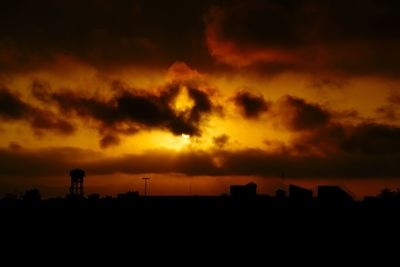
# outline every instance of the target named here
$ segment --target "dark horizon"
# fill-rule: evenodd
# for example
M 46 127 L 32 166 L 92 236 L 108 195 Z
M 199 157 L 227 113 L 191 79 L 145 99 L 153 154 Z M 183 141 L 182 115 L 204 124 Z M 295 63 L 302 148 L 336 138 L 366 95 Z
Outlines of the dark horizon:
M 153 180 L 149 177 L 141 177 L 144 187 L 144 191 L 136 188 L 136 190 L 132 188 L 114 194 L 102 194 L 86 187 L 85 183 L 87 179 L 85 170 L 76 168 L 69 171 L 69 176 L 70 182 L 68 190 L 64 195 L 57 195 L 49 196 L 43 195 L 38 187 L 29 188 L 25 192 L 17 194 L 14 192 L 6 192 L 3 197 L 4 200 L 26 200 L 32 198 L 39 200 L 44 199 L 50 200 L 60 198 L 87 199 L 100 198 L 104 199 L 116 197 L 118 199 L 127 197 L 127 196 L 136 198 L 140 197 L 159 198 L 179 198 L 179 199 L 220 197 L 224 198 L 229 197 L 235 198 L 239 195 L 239 199 L 256 198 L 270 198 L 270 197 L 294 199 L 298 195 L 310 201 L 313 199 L 320 199 L 326 190 L 328 193 L 333 189 L 337 193 L 352 201 L 364 201 L 367 199 L 389 197 L 397 198 L 398 192 L 400 192 L 400 188 L 393 190 L 387 187 L 383 188 L 376 195 L 368 195 L 360 197 L 356 195 L 345 187 L 331 184 L 318 185 L 312 188 L 305 188 L 292 183 L 285 183 L 283 178 L 280 185 L 275 187 L 273 194 L 267 194 L 260 192 L 260 188 L 253 180 L 244 184 L 231 184 L 226 192 L 218 194 L 208 194 L 200 195 L 196 193 L 192 184 L 192 180 L 190 181 L 188 194 L 163 194 L 165 195 L 150 194 L 150 181 Z

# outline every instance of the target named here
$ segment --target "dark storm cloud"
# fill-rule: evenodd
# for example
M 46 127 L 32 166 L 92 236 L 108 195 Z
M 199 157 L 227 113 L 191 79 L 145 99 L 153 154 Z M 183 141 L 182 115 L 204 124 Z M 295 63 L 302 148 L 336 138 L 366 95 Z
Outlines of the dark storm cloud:
M 329 112 L 317 104 L 307 102 L 303 99 L 292 96 L 286 96 L 281 103 L 281 110 L 283 119 L 287 127 L 292 130 L 304 130 L 317 128 L 323 126 L 329 122 L 331 116 Z
M 267 111 L 268 110 L 268 106 L 269 104 L 267 103 L 262 95 L 256 95 L 250 92 L 245 91 L 241 91 L 236 94 L 233 99 L 236 106 L 239 107 L 243 115 L 247 118 L 258 118 L 261 114 L 262 113 Z
M 296 150 L 301 153 L 308 153 L 311 151 L 318 151 L 324 154 L 337 153 L 344 153 L 356 155 L 374 156 L 375 155 L 393 155 L 400 154 L 400 128 L 389 125 L 373 123 L 363 123 L 355 125 L 346 125 L 336 123 L 338 124 L 330 124 L 323 128 L 317 129 L 314 132 L 299 136 L 298 140 L 294 142 L 292 149 Z
M 166 66 L 177 60 L 188 62 L 201 68 L 213 68 L 212 59 L 236 66 L 260 65 L 257 70 L 277 71 L 296 70 L 336 70 L 352 74 L 398 74 L 400 58 L 398 51 L 400 36 L 398 29 L 400 22 L 399 13 L 400 5 L 397 1 L 357 0 L 351 2 L 342 0 L 335 1 L 323 0 L 291 1 L 268 0 L 232 1 L 216 0 L 196 1 L 174 0 L 170 1 L 152 0 L 89 0 L 84 2 L 76 0 L 62 1 L 41 0 L 37 1 L 21 0 L 4 2 L 0 11 L 0 71 L 5 72 L 28 70 L 38 68 L 49 68 L 51 62 L 63 65 L 59 57 L 86 63 L 97 68 L 107 69 L 129 65 Z
M 365 123 L 350 129 L 349 133 L 343 141 L 341 147 L 346 151 L 355 153 L 372 154 L 383 154 L 400 153 L 400 128 L 393 126 L 391 126 L 380 124 Z
M 212 111 L 212 103 L 208 95 L 204 92 L 198 89 L 193 87 L 189 87 L 188 90 L 189 95 L 193 100 L 195 103 L 195 105 L 192 109 L 190 114 L 190 118 L 193 120 L 197 121 L 199 120 L 202 113 L 208 113 Z
M 60 147 L 58 148 L 51 148 L 36 150 L 26 150 L 22 148 L 17 149 L 11 148 L 10 149 L 0 148 L 0 176 L 19 176 L 23 177 L 40 176 L 63 175 L 68 175 L 68 170 L 76 167 L 90 159 L 99 158 L 101 155 L 92 151 L 82 149 L 66 147 Z
M 100 147 L 104 149 L 105 148 L 112 146 L 115 146 L 120 144 L 120 138 L 115 134 L 106 134 L 100 141 Z
M 181 173 L 189 175 L 209 175 L 213 176 L 228 175 L 257 175 L 267 177 L 275 177 L 284 172 L 292 178 L 338 178 L 399 177 L 400 173 L 400 128 L 384 124 L 364 123 L 354 125 L 335 123 L 330 122 L 323 126 L 304 132 L 298 132 L 297 137 L 289 144 L 280 143 L 267 151 L 260 149 L 247 149 L 231 151 L 223 149 L 228 140 L 228 135 L 217 136 L 213 139 L 217 149 L 210 151 L 183 151 L 157 150 L 147 151 L 142 154 L 127 154 L 116 157 L 110 157 L 97 152 L 73 148 L 52 148 L 36 150 L 27 150 L 17 144 L 10 143 L 9 148 L 0 149 L 0 176 L 43 176 L 62 175 L 69 169 L 77 166 L 81 166 L 92 174 L 106 175 L 116 173 L 136 174 L 147 173 Z M 105 134 L 101 142 L 104 147 L 118 143 L 118 136 L 111 133 Z
M 224 134 L 217 136 L 213 138 L 213 142 L 215 146 L 221 149 L 227 144 L 229 140 L 229 136 L 225 134 Z
M 34 129 L 35 133 L 40 135 L 44 134 L 48 131 L 52 131 L 60 134 L 64 134 L 68 135 L 74 133 L 75 129 L 74 125 L 62 118 L 58 118 L 58 116 L 49 111 L 41 110 L 37 109 L 33 109 L 33 113 L 31 118 L 29 118 L 31 127 Z
M 379 107 L 375 110 L 378 115 L 380 118 L 390 122 L 396 122 L 400 117 L 400 96 L 398 92 L 392 91 L 387 98 L 387 103 L 384 105 Z
M 133 134 L 142 129 L 162 129 L 167 130 L 176 135 L 186 134 L 196 136 L 201 135 L 201 123 L 205 116 L 213 111 L 214 108 L 209 96 L 206 92 L 192 86 L 187 87 L 189 97 L 193 100 L 194 104 L 190 109 L 182 111 L 175 110 L 173 106 L 176 98 L 182 89 L 180 84 L 170 84 L 160 89 L 160 93 L 153 93 L 125 88 L 120 83 L 116 82 L 113 85 L 114 94 L 111 99 L 106 100 L 102 100 L 95 97 L 83 97 L 71 91 L 55 92 L 51 93 L 44 87 L 33 84 L 33 94 L 37 99 L 49 104 L 53 104 L 57 105 L 62 113 L 75 116 L 93 121 L 97 123 L 101 134 L 106 134 L 101 141 L 101 147 L 107 147 L 118 143 L 116 138 L 118 134 Z M 114 133 L 109 136 L 109 132 Z
M 334 124 L 332 123 L 311 132 L 300 134 L 299 138 L 290 145 L 281 144 L 282 149 L 271 151 L 264 151 L 260 149 L 248 149 L 232 151 L 219 150 L 211 152 L 183 152 L 171 155 L 166 151 L 153 151 L 143 156 L 135 155 L 128 155 L 110 162 L 102 171 L 112 170 L 117 171 L 122 170 L 129 173 L 151 172 L 152 168 L 159 169 L 151 164 L 151 159 L 154 155 L 157 160 L 164 158 L 160 167 L 160 172 L 175 172 L 193 175 L 242 175 L 279 176 L 283 171 L 292 177 L 297 178 L 323 177 L 342 178 L 391 177 L 400 177 L 400 168 L 397 163 L 400 158 L 400 128 L 383 124 L 363 123 L 356 125 Z M 93 168 L 98 165 L 102 166 L 108 162 L 94 163 Z M 215 141 L 225 142 L 223 135 Z M 134 166 L 127 163 L 136 162 Z M 143 167 L 141 162 L 147 163 Z
M 306 71 L 312 70 L 316 71 L 331 70 L 354 74 L 376 74 L 395 75 L 399 73 L 400 65 L 400 54 L 397 48 L 400 43 L 400 34 L 398 30 L 400 23 L 400 5 L 398 1 L 358 0 L 349 2 L 344 0 L 332 1 L 309 0 L 305 1 L 253 0 L 249 1 L 235 1 L 225 5 L 218 5 L 210 10 L 206 19 L 207 44 L 211 54 L 219 61 L 235 66 L 247 66 L 255 64 L 275 65 L 275 71 L 291 69 Z
M 380 107 L 375 110 L 379 117 L 385 120 L 391 121 L 395 121 L 398 120 L 399 117 L 398 112 L 399 114 L 398 108 L 397 108 L 394 106 L 389 104 L 389 105 L 382 106 Z
M 249 119 L 259 118 L 262 113 L 265 113 L 269 115 L 271 119 L 275 119 L 279 125 L 292 131 L 310 130 L 324 126 L 329 123 L 332 116 L 331 112 L 318 104 L 308 102 L 304 99 L 293 96 L 287 95 L 276 102 L 267 102 L 262 95 L 256 95 L 250 92 L 244 91 L 239 91 L 233 98 L 234 103 L 239 108 L 241 113 L 244 118 Z
M 164 150 L 148 151 L 142 155 L 128 154 L 117 157 L 107 157 L 96 152 L 73 148 L 65 148 L 61 147 L 34 151 L 21 149 L 0 149 L 0 176 L 13 176 L 30 177 L 67 175 L 68 170 L 78 166 L 84 169 L 91 175 L 108 175 L 116 173 L 134 174 L 151 173 L 180 173 L 190 175 L 209 175 L 213 176 L 238 175 L 256 175 L 266 177 L 277 177 L 283 172 L 292 178 L 333 178 L 344 179 L 376 177 L 399 177 L 400 169 L 398 162 L 400 158 L 400 153 L 378 154 L 346 153 L 332 153 L 324 157 L 316 155 L 309 155 L 297 156 L 286 153 L 272 153 L 257 149 L 248 149 L 236 151 L 216 151 L 212 153 L 199 151 L 183 152 Z M 218 158 L 218 164 L 215 163 Z
M 346 83 L 347 82 L 336 79 L 334 79 L 330 77 L 321 77 L 323 78 L 318 78 L 314 80 L 310 83 L 310 87 L 313 88 L 321 90 L 326 88 L 329 89 L 343 89 L 344 85 L 346 85 Z
M 7 88 L 0 88 L 0 120 L 11 122 L 16 121 L 22 121 L 27 122 L 35 133 L 36 134 L 40 135 L 47 131 L 51 131 L 60 134 L 71 134 L 74 132 L 75 128 L 71 123 L 66 120 L 47 110 L 45 110 L 32 106 L 20 99 L 20 97 L 16 95 L 11 93 Z
M 16 96 L 15 96 L 9 92 L 6 88 L 0 88 L 0 117 L 4 120 L 18 120 L 24 118 L 24 117 L 30 110 L 31 109 L 29 105 L 23 102 Z
M 20 150 L 22 147 L 19 143 L 15 142 L 9 142 L 8 148 L 11 150 Z
M 127 65 L 148 65 L 153 66 L 159 64 L 167 65 L 176 60 L 202 63 L 208 54 L 203 41 L 203 15 L 206 11 L 210 1 L 194 1 L 174 0 L 170 1 L 152 0 L 124 0 L 120 1 L 104 0 L 90 0 L 82 2 L 78 0 L 61 1 L 41 0 L 37 1 L 22 0 L 18 1 L 8 1 L 1 6 L 0 15 L 2 19 L 0 26 L 0 69 L 5 70 L 35 68 L 52 61 L 56 55 L 63 54 L 75 57 L 96 67 L 105 68 Z

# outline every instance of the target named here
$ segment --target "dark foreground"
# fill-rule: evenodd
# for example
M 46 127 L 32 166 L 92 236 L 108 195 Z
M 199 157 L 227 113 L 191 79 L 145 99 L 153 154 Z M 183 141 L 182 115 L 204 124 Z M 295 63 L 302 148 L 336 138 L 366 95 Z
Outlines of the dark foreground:
M 322 203 L 317 200 L 309 202 L 294 202 L 289 199 L 266 198 L 236 199 L 225 197 L 135 197 L 137 198 L 120 200 L 116 199 L 76 200 L 57 199 L 42 201 L 1 201 L 0 207 L 3 244 L 7 244 L 5 251 L 26 250 L 43 250 L 47 253 L 80 253 L 85 256 L 92 250 L 97 251 L 96 258 L 128 250 L 135 256 L 145 255 L 148 262 L 159 260 L 158 256 L 164 253 L 179 258 L 193 254 L 190 258 L 195 261 L 215 255 L 227 255 L 229 261 L 238 257 L 245 251 L 254 253 L 255 258 L 261 257 L 265 260 L 285 254 L 313 255 L 318 252 L 337 257 L 348 254 L 354 256 L 360 249 L 364 259 L 381 251 L 388 253 L 392 250 L 397 251 L 400 229 L 400 204 L 396 201 L 375 200 L 368 202 L 334 203 Z

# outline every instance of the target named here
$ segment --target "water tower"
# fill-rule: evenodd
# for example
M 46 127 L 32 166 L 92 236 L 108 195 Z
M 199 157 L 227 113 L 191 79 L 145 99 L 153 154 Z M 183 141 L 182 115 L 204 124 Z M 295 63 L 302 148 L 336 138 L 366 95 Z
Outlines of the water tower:
M 71 183 L 70 190 L 70 194 L 75 196 L 82 197 L 83 197 L 84 192 L 83 191 L 83 179 L 85 175 L 85 171 L 84 171 L 80 169 L 75 169 L 70 171 Z

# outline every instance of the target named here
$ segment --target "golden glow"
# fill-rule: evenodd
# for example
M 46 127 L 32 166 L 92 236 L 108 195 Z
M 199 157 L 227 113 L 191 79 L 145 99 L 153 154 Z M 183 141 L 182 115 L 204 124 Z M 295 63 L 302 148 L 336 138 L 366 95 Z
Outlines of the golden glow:
M 10 143 L 16 143 L 24 149 L 32 150 L 56 147 L 74 147 L 98 152 L 107 157 L 118 157 L 125 154 L 144 154 L 165 149 L 175 152 L 200 151 L 210 152 L 220 150 L 235 151 L 245 149 L 258 149 L 273 153 L 281 150 L 284 145 L 290 146 L 296 133 L 275 126 L 279 113 L 275 118 L 263 113 L 258 120 L 247 120 L 240 115 L 232 99 L 238 90 L 244 89 L 262 94 L 267 101 L 276 102 L 287 94 L 303 98 L 312 103 L 318 103 L 333 110 L 355 110 L 363 117 L 374 118 L 377 108 L 387 103 L 387 97 L 393 89 L 400 86 L 400 81 L 373 77 L 346 78 L 342 88 L 316 88 L 311 85 L 317 79 L 311 75 L 295 73 L 286 73 L 275 76 L 261 76 L 256 73 L 243 71 L 239 73 L 207 73 L 207 82 L 203 79 L 202 87 L 215 89 L 218 93 L 211 96 L 213 103 L 223 106 L 223 115 L 212 113 L 200 124 L 201 136 L 192 136 L 185 134 L 175 135 L 164 129 L 146 129 L 131 135 L 120 134 L 121 144 L 102 149 L 99 144 L 101 136 L 96 125 L 72 117 L 68 119 L 76 125 L 77 130 L 73 135 L 63 136 L 44 131 L 42 136 L 33 135 L 28 123 L 24 121 L 4 122 L 0 127 L 0 147 L 7 148 Z M 172 79 L 165 76 L 165 70 L 132 68 L 100 74 L 90 67 L 79 65 L 75 68 L 69 68 L 63 72 L 49 70 L 26 74 L 10 74 L 5 81 L 8 88 L 19 95 L 23 101 L 43 109 L 48 108 L 32 96 L 29 89 L 34 79 L 48 82 L 54 91 L 66 89 L 78 92 L 84 97 L 96 96 L 105 100 L 111 93 L 110 86 L 113 80 L 123 81 L 128 88 L 156 91 Z M 152 194 L 209 194 L 222 192 L 231 183 L 239 183 L 239 178 L 225 180 L 206 178 L 186 179 L 178 178 L 170 179 L 168 175 L 160 174 L 164 179 L 152 180 Z M 136 181 L 131 174 L 127 175 L 121 180 L 114 180 L 109 184 L 108 180 L 98 178 L 98 184 L 93 184 L 94 192 L 104 185 L 104 193 L 118 192 L 131 186 L 135 189 L 142 187 L 142 180 Z M 195 106 L 186 86 L 181 86 L 179 93 L 171 105 L 177 114 L 184 116 Z M 367 188 L 360 188 L 354 193 L 375 193 L 376 189 L 390 183 L 386 181 Z M 211 160 L 215 168 L 224 168 L 224 157 L 214 156 Z M 229 137 L 226 143 L 220 146 L 215 143 L 215 138 L 225 134 Z M 173 79 L 198 77 L 186 69 L 181 76 L 175 75 Z M 262 191 L 262 184 L 268 180 L 254 178 Z M 350 180 L 347 184 L 352 188 L 358 188 Z M 272 184 L 264 188 L 274 188 Z M 221 187 L 217 189 L 216 180 Z M 57 114 L 57 108 L 51 111 Z M 188 183 L 192 183 L 189 191 Z
M 182 134 L 181 137 L 185 140 L 189 140 L 190 136 L 191 135 L 186 134 Z
M 141 132 L 135 135 L 127 137 L 123 140 L 124 146 L 120 146 L 115 152 L 116 154 L 121 153 L 142 153 L 148 150 L 166 149 L 178 151 L 184 150 L 186 148 L 193 147 L 190 137 L 177 136 L 165 131 L 159 130 L 155 130 L 151 131 L 147 131 Z
M 5 122 L 0 129 L 0 146 L 7 147 L 10 142 L 18 142 L 22 147 L 33 149 L 47 147 L 68 146 L 101 151 L 109 155 L 117 155 L 123 153 L 140 153 L 147 150 L 164 148 L 176 150 L 191 149 L 207 150 L 215 148 L 214 138 L 224 134 L 229 136 L 229 140 L 223 149 L 232 150 L 247 148 L 259 148 L 267 150 L 274 150 L 274 140 L 289 145 L 293 133 L 274 127 L 274 118 L 263 116 L 258 120 L 246 120 L 239 115 L 231 99 L 235 92 L 243 88 L 263 94 L 266 100 L 277 101 L 286 94 L 293 95 L 330 107 L 334 110 L 357 110 L 362 117 L 374 117 L 376 108 L 386 104 L 386 98 L 391 90 L 400 86 L 398 81 L 381 79 L 370 77 L 348 79 L 344 84 L 344 88 L 317 89 L 310 86 L 315 78 L 309 75 L 288 73 L 273 77 L 259 76 L 253 73 L 241 72 L 243 73 L 221 73 L 207 74 L 209 87 L 218 90 L 219 94 L 212 96 L 214 102 L 224 107 L 224 117 L 214 114 L 208 117 L 201 125 L 201 136 L 188 136 L 182 135 L 176 136 L 162 129 L 158 130 L 144 131 L 131 135 L 120 135 L 121 141 L 120 145 L 102 150 L 99 145 L 100 136 L 95 126 L 78 120 L 73 122 L 77 127 L 77 131 L 71 136 L 60 136 L 50 133 L 45 133 L 43 137 L 33 135 L 27 124 L 21 121 L 11 123 Z M 51 85 L 51 90 L 59 90 L 68 89 L 83 92 L 85 97 L 93 95 L 107 97 L 112 80 L 120 80 L 126 82 L 129 87 L 148 90 L 153 90 L 168 81 L 164 70 L 131 68 L 124 70 L 100 74 L 90 67 L 79 65 L 75 68 L 69 68 L 61 75 L 59 71 L 38 72 L 27 74 L 11 74 L 6 81 L 9 88 L 20 95 L 23 100 L 42 108 L 47 108 L 43 104 L 33 99 L 29 89 L 33 79 L 46 81 Z M 174 110 L 178 113 L 186 114 L 195 104 L 189 94 L 186 86 L 181 86 L 179 94 L 172 103 Z M 80 90 L 85 87 L 85 91 Z
M 175 136 L 171 134 L 162 134 L 161 133 L 160 138 L 161 136 L 159 145 L 168 149 L 171 149 L 179 151 L 189 146 L 190 144 L 190 140 L 189 138 L 190 136 L 182 134 L 182 136 Z
M 190 97 L 188 93 L 187 88 L 186 86 L 181 86 L 180 91 L 180 92 L 176 98 L 173 105 L 174 105 L 174 109 L 179 113 L 183 113 L 188 111 L 193 108 L 195 104 L 193 100 Z

